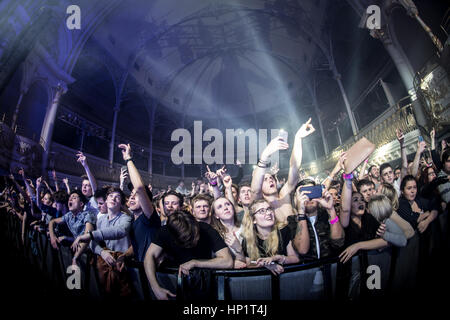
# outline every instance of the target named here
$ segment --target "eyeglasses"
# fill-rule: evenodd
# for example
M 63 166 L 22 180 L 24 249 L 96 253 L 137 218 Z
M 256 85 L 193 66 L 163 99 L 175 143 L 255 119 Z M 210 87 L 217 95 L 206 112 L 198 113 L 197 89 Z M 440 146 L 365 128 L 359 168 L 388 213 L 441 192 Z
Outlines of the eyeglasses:
M 255 212 L 254 215 L 258 214 L 262 214 L 264 215 L 268 213 L 268 212 L 273 213 L 274 211 L 274 209 L 270 207 L 266 207 L 268 208 L 262 208 Z

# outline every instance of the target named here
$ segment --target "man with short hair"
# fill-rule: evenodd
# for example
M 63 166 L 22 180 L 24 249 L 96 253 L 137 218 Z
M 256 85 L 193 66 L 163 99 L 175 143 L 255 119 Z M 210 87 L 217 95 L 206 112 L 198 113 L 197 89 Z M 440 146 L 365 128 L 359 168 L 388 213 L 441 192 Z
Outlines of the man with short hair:
M 200 194 L 198 195 L 197 195 L 191 200 L 192 212 L 193 215 L 198 222 L 203 222 L 209 224 L 211 223 L 211 208 L 212 200 L 210 196 L 204 194 Z
M 51 244 L 53 248 L 58 249 L 58 244 L 62 242 L 63 240 L 71 242 L 76 238 L 85 233 L 93 230 L 96 223 L 96 217 L 87 211 L 83 211 L 83 208 L 87 200 L 80 190 L 74 190 L 69 194 L 68 205 L 69 211 L 62 217 L 54 219 L 49 222 L 49 232 Z M 55 235 L 54 226 L 62 223 L 66 224 L 73 237 L 62 236 L 58 237 Z M 77 259 L 86 248 L 87 244 L 79 247 L 75 245 L 75 253 L 73 259 L 73 264 L 76 264 Z
M 371 165 L 368 170 L 368 180 L 369 180 L 373 183 L 374 183 L 376 191 L 378 189 L 380 182 L 380 171 L 377 165 Z
M 388 163 L 383 163 L 380 167 L 380 171 L 381 181 L 385 183 L 392 185 L 395 189 L 399 198 L 401 194 L 400 187 L 400 182 L 398 182 L 402 179 L 396 180 L 394 178 L 394 172 L 392 166 Z
M 365 202 L 368 203 L 370 200 L 372 196 L 376 194 L 375 184 L 371 181 L 367 179 L 363 179 L 359 181 L 358 182 L 356 186 L 356 187 L 359 193 L 361 193 L 363 197 Z
M 94 194 L 94 197 L 96 201 L 98 208 L 98 212 L 97 219 L 102 215 L 107 213 L 106 199 L 106 195 L 108 188 L 109 187 L 103 187 L 101 188 L 96 190 Z
M 165 225 L 168 217 L 174 212 L 181 209 L 183 205 L 184 201 L 184 196 L 179 193 L 173 190 L 168 190 L 162 197 L 162 204 L 163 206 L 160 218 L 161 220 L 161 225 Z

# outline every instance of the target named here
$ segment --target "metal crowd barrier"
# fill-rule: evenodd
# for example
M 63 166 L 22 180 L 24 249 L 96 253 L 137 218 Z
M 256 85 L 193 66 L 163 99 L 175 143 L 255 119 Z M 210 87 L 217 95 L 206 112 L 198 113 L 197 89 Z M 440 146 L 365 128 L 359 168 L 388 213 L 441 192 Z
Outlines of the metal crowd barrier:
M 361 252 L 346 264 L 339 263 L 337 258 L 323 259 L 312 263 L 284 266 L 285 272 L 276 277 L 264 268 L 233 270 L 213 270 L 215 296 L 211 299 L 222 300 L 350 300 L 399 294 L 416 288 L 420 266 L 419 257 L 421 253 L 439 249 L 444 254 L 448 254 L 449 243 L 448 232 L 448 212 L 441 215 L 435 220 L 430 237 L 424 242 L 431 245 L 422 252 L 422 235 L 416 234 L 410 239 L 405 247 L 389 247 L 381 251 L 376 250 Z M 0 215 L 2 230 L 16 250 L 22 250 L 32 265 L 39 269 L 55 288 L 66 290 L 66 282 L 68 277 L 67 268 L 71 265 L 72 253 L 69 247 L 62 246 L 57 250 L 53 249 L 46 234 L 28 230 L 23 245 L 20 238 L 21 221 L 1 208 Z M 82 271 L 81 290 L 71 290 L 71 294 L 86 296 L 93 299 L 102 299 L 104 295 L 99 280 L 95 263 L 89 263 L 97 257 L 93 253 L 82 254 L 79 264 Z M 134 299 L 138 301 L 153 300 L 154 296 L 146 277 L 142 263 L 133 262 L 127 266 L 134 292 Z M 177 292 L 177 268 L 166 268 L 157 272 L 157 277 L 161 285 L 173 292 Z M 381 289 L 369 290 L 366 283 L 370 274 L 366 269 L 372 265 L 379 266 Z

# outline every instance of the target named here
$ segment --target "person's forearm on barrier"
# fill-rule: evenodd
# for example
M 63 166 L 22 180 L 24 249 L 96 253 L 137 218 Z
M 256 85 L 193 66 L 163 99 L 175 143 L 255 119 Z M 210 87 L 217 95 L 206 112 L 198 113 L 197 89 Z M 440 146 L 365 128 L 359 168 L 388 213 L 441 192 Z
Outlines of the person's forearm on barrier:
M 158 282 L 156 276 L 156 264 L 155 262 L 162 253 L 162 248 L 157 245 L 152 243 L 148 249 L 145 256 L 144 263 L 144 269 L 152 290 L 158 300 L 168 300 L 168 297 L 175 297 L 176 295 L 166 289 L 161 287 Z
M 77 261 L 83 252 L 85 252 L 88 247 L 89 243 L 90 242 L 80 242 L 78 247 L 75 252 L 73 257 L 73 261 Z M 88 233 L 93 231 L 96 228 L 91 223 L 87 222 L 86 225 L 84 234 L 88 234 Z M 73 240 L 72 241 L 73 243 Z
M 199 260 L 195 259 L 188 262 L 180 266 L 180 269 L 184 265 L 191 263 L 186 269 L 191 269 L 195 267 L 198 268 L 221 269 L 229 269 L 233 268 L 233 259 L 231 255 L 228 247 L 220 250 L 215 253 L 216 257 L 211 259 L 203 260 Z

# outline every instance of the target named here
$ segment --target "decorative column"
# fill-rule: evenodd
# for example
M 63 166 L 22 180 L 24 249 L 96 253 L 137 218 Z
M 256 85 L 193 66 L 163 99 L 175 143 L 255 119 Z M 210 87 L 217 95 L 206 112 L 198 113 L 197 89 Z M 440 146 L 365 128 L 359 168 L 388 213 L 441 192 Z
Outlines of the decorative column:
M 414 74 L 412 69 L 407 58 L 401 50 L 399 45 L 395 38 L 391 36 L 391 32 L 384 26 L 380 29 L 371 30 L 370 34 L 381 41 L 391 57 L 398 71 L 406 89 L 411 97 L 413 109 L 417 123 L 421 127 L 426 127 L 427 122 L 425 112 L 422 106 L 416 97 L 416 92 L 414 88 Z
M 109 159 L 109 163 L 111 169 L 113 166 L 114 155 L 115 139 L 117 124 L 117 120 L 118 114 L 120 111 L 120 101 L 119 99 L 113 110 L 114 110 L 113 124 L 112 129 L 112 133 L 110 145 Z
M 350 122 L 352 129 L 353 135 L 356 136 L 358 132 L 357 126 L 354 118 L 353 113 L 344 88 L 341 80 L 341 76 L 337 71 L 336 66 L 333 64 L 331 68 L 335 79 L 337 82 L 343 99 Z
M 395 101 L 390 90 L 389 86 L 381 79 L 380 78 L 380 83 L 388 101 L 390 107 L 393 107 L 395 105 Z
M 11 129 L 14 129 L 15 125 L 16 125 L 19 112 L 22 99 L 27 90 L 22 90 L 21 89 L 19 98 L 15 108 L 11 125 Z
M 41 140 L 40 142 L 44 150 L 43 157 L 42 167 L 43 173 L 46 171 L 49 152 L 52 139 L 53 131 L 57 112 L 61 97 L 61 96 L 67 92 L 67 88 L 65 83 L 59 82 L 57 87 L 52 87 L 52 93 L 53 97 L 51 105 L 47 109 L 41 133 Z

